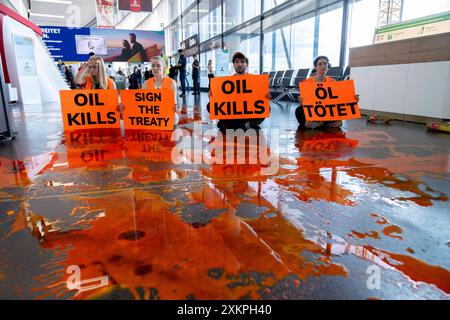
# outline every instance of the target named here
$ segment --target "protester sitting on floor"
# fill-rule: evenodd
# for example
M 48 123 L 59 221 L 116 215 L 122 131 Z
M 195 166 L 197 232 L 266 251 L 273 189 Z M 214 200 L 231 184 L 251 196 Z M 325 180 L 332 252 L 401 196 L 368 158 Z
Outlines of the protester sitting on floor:
M 237 128 L 246 129 L 253 128 L 258 129 L 260 124 L 266 119 L 264 118 L 257 118 L 253 119 L 242 119 L 220 120 L 218 121 L 217 126 L 221 129 L 239 129 Z M 232 57 L 232 61 L 235 71 L 235 75 L 244 75 L 248 74 L 248 67 L 249 61 L 247 57 L 243 53 L 239 52 L 235 52 Z M 210 112 L 210 105 L 208 102 L 207 107 L 208 112 Z M 211 90 L 208 95 L 212 96 Z M 267 98 L 270 99 L 270 94 L 268 94 Z
M 325 76 L 331 66 L 328 57 L 324 56 L 319 56 L 313 61 L 314 67 L 313 75 L 304 81 L 307 82 L 314 82 L 318 83 L 325 82 L 331 82 L 335 81 L 333 78 Z M 295 110 L 295 114 L 297 119 L 299 123 L 299 128 L 307 128 L 311 129 L 318 128 L 323 126 L 334 127 L 342 127 L 342 121 L 306 121 L 306 117 L 303 108 L 303 99 L 300 95 L 299 98 L 300 106 Z M 359 97 L 357 94 L 354 99 L 359 103 Z
M 84 89 L 116 89 L 115 83 L 112 79 L 108 77 L 103 59 L 97 56 L 92 56 L 85 65 L 82 66 L 75 76 L 75 83 L 80 86 L 83 86 Z
M 174 97 L 174 113 L 175 111 L 174 125 L 177 125 L 179 121 L 179 116 L 177 113 L 177 86 L 175 80 L 167 77 L 165 64 L 161 57 L 156 56 L 151 59 L 151 69 L 153 77 L 145 81 L 142 86 L 142 90 L 149 89 L 157 89 L 157 90 L 165 88 L 173 91 Z M 125 108 L 124 104 L 119 104 L 118 111 L 122 112 Z
M 153 77 L 146 80 L 143 84 L 142 89 L 160 89 L 165 88 L 173 91 L 174 95 L 174 101 L 175 103 L 174 107 L 175 115 L 174 124 L 177 125 L 179 120 L 179 116 L 177 113 L 177 86 L 176 81 L 167 76 L 165 63 L 161 57 L 156 56 L 151 59 L 151 70 Z

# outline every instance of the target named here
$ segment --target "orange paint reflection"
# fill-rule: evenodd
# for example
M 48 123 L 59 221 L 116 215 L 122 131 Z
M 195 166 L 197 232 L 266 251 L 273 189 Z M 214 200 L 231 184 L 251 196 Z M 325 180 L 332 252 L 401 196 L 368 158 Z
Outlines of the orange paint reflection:
M 123 139 L 118 132 L 74 132 L 65 138 L 65 151 L 46 157 L 36 169 L 25 165 L 19 170 L 6 166 L 2 160 L 1 176 L 4 186 L 28 186 L 37 175 L 48 173 L 77 174 L 85 171 L 106 174 L 124 169 L 126 176 L 111 181 L 104 194 L 87 192 L 69 197 L 78 204 L 66 214 L 79 220 L 73 225 L 84 229 L 63 231 L 59 230 L 39 212 L 31 212 L 24 201 L 11 226 L 9 236 L 28 227 L 44 249 L 51 250 L 57 260 L 51 265 L 58 268 L 58 281 L 50 281 L 47 273 L 39 277 L 40 287 L 36 288 L 40 298 L 60 297 L 68 293 L 66 268 L 73 265 L 80 267 L 83 280 L 108 275 L 109 286 L 89 291 L 72 291 L 76 299 L 105 297 L 119 289 L 127 290 L 136 298 L 148 298 L 156 296 L 162 299 L 184 299 L 192 296 L 198 299 L 217 299 L 260 298 L 277 282 L 293 274 L 302 280 L 312 276 L 348 276 L 346 267 L 333 261 L 333 255 L 348 253 L 391 270 L 397 270 L 414 281 L 421 281 L 433 284 L 448 293 L 448 271 L 413 258 L 361 245 L 335 244 L 321 240 L 307 238 L 301 229 L 286 218 L 289 209 L 281 205 L 280 194 L 291 195 L 301 202 L 323 201 L 346 206 L 358 206 L 358 198 L 351 186 L 372 186 L 374 190 L 410 192 L 413 196 L 395 196 L 397 201 L 410 201 L 420 206 L 432 206 L 434 201 L 448 201 L 447 196 L 430 188 L 417 179 L 402 177 L 382 166 L 375 166 L 369 161 L 362 161 L 353 154 L 360 142 L 347 138 L 344 132 L 323 133 L 297 132 L 295 144 L 301 154 L 297 159 L 281 158 L 281 169 L 274 175 L 263 174 L 262 169 L 268 166 L 260 161 L 249 163 L 249 147 L 245 149 L 244 164 L 216 164 L 186 169 L 171 163 L 171 155 L 174 145 L 167 132 L 127 132 Z M 348 230 L 353 240 L 358 241 L 362 239 L 400 241 L 404 239 L 403 230 L 380 215 L 371 214 L 378 226 L 373 231 Z M 180 180 L 179 185 L 155 189 L 139 189 L 140 184 L 165 182 Z M 200 177 L 191 184 L 181 183 L 193 172 Z M 347 185 L 341 182 L 340 175 L 354 179 Z M 54 165 L 67 157 L 67 167 Z M 188 222 L 187 218 L 195 217 L 200 221 Z M 400 263 L 395 264 L 386 255 Z M 117 192 L 117 186 L 125 186 Z M 329 233 L 329 241 L 335 236 Z M 271 150 L 267 145 L 269 159 Z M 92 189 L 97 187 L 94 180 Z

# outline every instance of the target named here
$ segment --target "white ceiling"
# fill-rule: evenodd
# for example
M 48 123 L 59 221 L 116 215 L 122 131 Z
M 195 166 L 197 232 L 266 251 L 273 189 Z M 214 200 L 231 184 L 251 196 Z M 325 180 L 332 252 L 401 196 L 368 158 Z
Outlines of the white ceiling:
M 31 13 L 30 20 L 37 25 L 71 26 L 74 22 L 72 21 L 79 21 L 78 27 L 84 27 L 96 17 L 96 10 L 95 6 L 96 0 L 62 0 L 64 1 L 71 2 L 71 4 L 67 4 L 53 3 L 49 0 L 51 2 L 43 2 L 35 0 L 31 0 Z M 33 13 L 52 15 L 62 16 L 65 18 L 45 17 L 35 16 Z M 74 12 L 78 12 L 81 13 L 74 18 Z

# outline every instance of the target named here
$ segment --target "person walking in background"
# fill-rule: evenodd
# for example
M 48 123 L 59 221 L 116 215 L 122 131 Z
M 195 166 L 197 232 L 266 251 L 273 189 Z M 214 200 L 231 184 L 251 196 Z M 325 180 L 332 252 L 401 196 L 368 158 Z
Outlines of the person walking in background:
M 137 69 L 137 77 L 139 88 L 143 87 L 142 86 L 142 81 L 143 83 L 142 78 L 143 78 L 142 69 L 140 64 L 138 64 Z
M 147 69 L 149 68 L 145 67 L 144 76 L 144 82 L 149 79 L 153 77 L 153 75 L 151 71 Z
M 64 62 L 63 64 L 62 60 L 58 60 L 57 66 L 61 73 L 64 73 L 65 72 L 64 67 Z
M 200 65 L 196 55 L 194 55 L 193 58 L 194 60 L 192 64 L 192 70 L 193 88 L 193 95 L 199 95 L 200 93 Z
M 208 62 L 207 68 L 208 74 L 208 92 L 210 89 L 210 83 L 212 78 L 214 78 L 214 73 L 212 60 L 210 59 Z
M 176 67 L 171 64 L 169 70 L 169 77 L 173 79 L 173 80 L 177 80 L 178 75 L 178 71 Z
M 116 73 L 114 69 L 111 64 L 109 64 L 107 69 L 107 73 L 110 78 L 114 81 L 115 81 Z
M 184 57 L 184 53 L 183 49 L 179 49 L 178 52 L 180 55 L 178 63 L 176 66 L 178 68 L 179 74 L 179 78 L 181 86 L 182 94 L 181 92 L 180 97 L 185 97 L 186 95 L 186 70 L 187 60 L 185 56 Z
M 64 73 L 67 81 L 70 87 L 70 89 L 75 89 L 76 87 L 74 80 L 74 77 L 69 67 L 65 66 L 65 71 Z
M 134 67 L 134 71 L 133 72 L 129 77 L 129 89 L 138 89 L 140 88 L 139 83 L 138 76 L 138 72 L 139 72 L 137 67 Z

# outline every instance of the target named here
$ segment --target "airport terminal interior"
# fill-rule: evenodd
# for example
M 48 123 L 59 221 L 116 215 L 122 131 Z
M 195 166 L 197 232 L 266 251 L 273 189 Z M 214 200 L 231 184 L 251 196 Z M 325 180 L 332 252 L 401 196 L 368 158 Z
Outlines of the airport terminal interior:
M 92 299 L 185 300 L 416 299 L 450 299 L 450 0 L 399 0 L 158 0 L 148 1 L 44 0 L 1 0 L 0 11 L 0 299 Z M 166 123 L 163 118 L 137 116 L 159 94 Z M 336 105 L 319 106 L 319 89 L 329 98 L 341 99 Z M 152 90 L 152 94 L 130 101 L 132 90 Z M 266 112 L 258 117 L 258 106 Z M 353 106 L 342 113 L 340 107 Z

